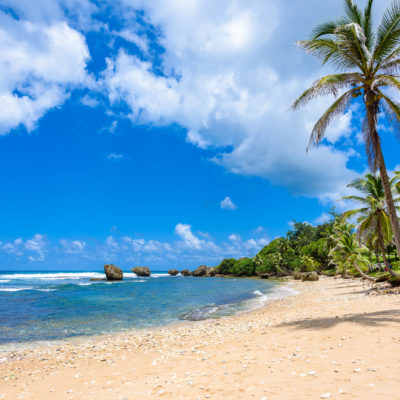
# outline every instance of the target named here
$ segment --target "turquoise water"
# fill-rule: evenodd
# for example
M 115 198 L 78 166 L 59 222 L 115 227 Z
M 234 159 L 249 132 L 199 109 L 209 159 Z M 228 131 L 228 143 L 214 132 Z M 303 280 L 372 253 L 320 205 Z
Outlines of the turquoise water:
M 89 278 L 104 278 L 104 273 L 88 272 L 32 272 L 26 273 L 0 272 L 0 344 L 71 338 L 75 336 L 102 334 L 163 325 L 183 320 L 197 320 L 221 317 L 262 305 L 269 300 L 287 295 L 290 291 L 274 282 L 250 279 L 199 278 L 178 276 L 171 277 L 164 273 L 157 273 L 148 278 L 139 278 L 132 273 L 124 274 L 124 282 L 90 282 Z

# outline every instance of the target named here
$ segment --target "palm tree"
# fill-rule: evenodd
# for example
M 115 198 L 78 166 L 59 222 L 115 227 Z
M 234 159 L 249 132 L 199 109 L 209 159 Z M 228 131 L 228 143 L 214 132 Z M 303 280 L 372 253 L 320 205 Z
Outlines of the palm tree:
M 344 113 L 352 101 L 360 96 L 365 106 L 365 118 L 362 126 L 370 169 L 374 173 L 379 169 L 397 251 L 400 255 L 400 230 L 385 163 L 381 148 L 381 140 L 377 130 L 378 120 L 382 115 L 400 124 L 400 104 L 391 97 L 387 89 L 400 90 L 400 82 L 397 78 L 400 71 L 400 0 L 393 0 L 391 4 L 385 11 L 379 26 L 375 30 L 372 23 L 372 14 L 373 0 L 368 0 L 364 12 L 351 0 L 344 0 L 344 17 L 319 25 L 313 32 L 312 39 L 296 43 L 308 53 L 320 58 L 323 64 L 330 63 L 340 72 L 319 79 L 294 102 L 293 109 L 297 109 L 317 97 L 323 95 L 333 95 L 336 99 L 314 126 L 307 149 L 313 144 L 318 145 L 323 138 L 327 128 L 333 118 Z
M 359 196 L 346 196 L 342 198 L 356 201 L 362 204 L 362 208 L 347 211 L 343 215 L 344 220 L 353 216 L 358 215 L 357 224 L 358 222 L 357 235 L 360 241 L 364 243 L 370 250 L 374 251 L 378 249 L 381 251 L 384 263 L 390 273 L 395 276 L 397 276 L 392 270 L 386 258 L 385 250 L 387 245 L 392 242 L 393 235 L 385 201 L 383 186 L 381 178 L 372 174 L 368 174 L 363 178 L 356 179 L 347 186 L 353 188 L 362 194 Z M 397 175 L 389 181 L 390 187 L 394 189 L 398 186 L 397 179 Z M 396 197 L 394 200 L 396 210 L 400 210 L 400 207 L 396 205 L 400 202 L 400 197 Z M 378 263 L 379 261 L 378 255 L 376 251 Z
M 369 262 L 362 256 L 362 249 L 358 245 L 354 234 L 347 230 L 337 237 L 337 243 L 335 247 L 331 250 L 330 255 L 335 261 L 335 262 L 343 265 L 345 269 L 349 266 L 353 266 L 359 273 L 363 277 L 368 280 L 375 281 L 375 278 L 369 276 L 365 274 L 362 270 L 359 265 L 360 264 L 366 265 Z

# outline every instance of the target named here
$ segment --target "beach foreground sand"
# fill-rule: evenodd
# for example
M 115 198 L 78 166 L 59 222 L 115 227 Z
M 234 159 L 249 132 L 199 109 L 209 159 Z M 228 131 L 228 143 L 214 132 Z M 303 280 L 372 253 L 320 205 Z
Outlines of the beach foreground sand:
M 288 282 L 301 294 L 274 303 L 253 313 L 133 334 L 99 338 L 43 348 L 4 354 L 0 364 L 0 399 L 80 399 L 177 399 L 221 399 L 294 400 L 327 398 L 344 400 L 353 399 L 400 400 L 400 297 L 395 295 L 370 296 L 370 286 L 360 281 L 324 278 L 317 282 Z

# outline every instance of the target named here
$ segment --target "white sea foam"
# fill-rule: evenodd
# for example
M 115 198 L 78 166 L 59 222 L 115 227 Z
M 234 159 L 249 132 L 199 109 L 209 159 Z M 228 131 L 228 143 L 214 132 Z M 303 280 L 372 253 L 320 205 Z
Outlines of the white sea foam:
M 169 277 L 171 276 L 167 273 L 153 273 L 155 274 L 151 274 L 149 278 L 156 278 L 165 277 Z M 134 279 L 139 278 L 143 278 L 136 275 L 135 273 L 131 272 L 124 272 L 124 278 L 132 278 Z
M 0 284 L 7 283 L 8 283 L 12 280 L 3 279 L 5 280 L 1 279 L 0 280 Z
M 247 309 L 252 310 L 260 308 L 266 305 L 267 303 L 278 300 L 288 297 L 293 296 L 298 294 L 299 292 L 287 286 L 278 286 L 270 290 L 266 293 L 263 293 L 257 290 L 252 293 L 258 296 L 247 301 L 248 305 Z
M 49 288 L 45 289 L 34 289 L 34 290 L 42 292 L 51 292 L 56 290 L 57 289 L 52 289 Z
M 5 292 L 14 292 L 27 290 L 31 290 L 34 288 L 32 287 L 22 287 L 20 288 L 0 288 L 0 291 Z
M 104 274 L 97 272 L 69 272 L 65 273 L 62 272 L 58 273 L 21 273 L 9 274 L 1 275 L 0 278 L 8 279 L 29 280 L 35 279 L 46 280 L 68 279 L 99 278 L 103 278 Z

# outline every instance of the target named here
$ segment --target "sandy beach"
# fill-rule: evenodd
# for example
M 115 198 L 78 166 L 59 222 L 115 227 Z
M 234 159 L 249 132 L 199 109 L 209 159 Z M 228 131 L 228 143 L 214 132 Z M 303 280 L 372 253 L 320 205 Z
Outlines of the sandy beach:
M 344 400 L 359 399 L 398 400 L 400 390 L 400 298 L 396 295 L 374 295 L 369 285 L 359 280 L 324 278 L 316 282 L 287 282 L 300 294 L 276 302 L 252 313 L 170 327 L 144 332 L 80 340 L 72 340 L 68 343 L 2 354 L 0 362 L 0 399 L 81 399 L 111 399 L 122 400 L 160 398 L 167 399 L 233 399 L 282 400 L 331 398 Z

